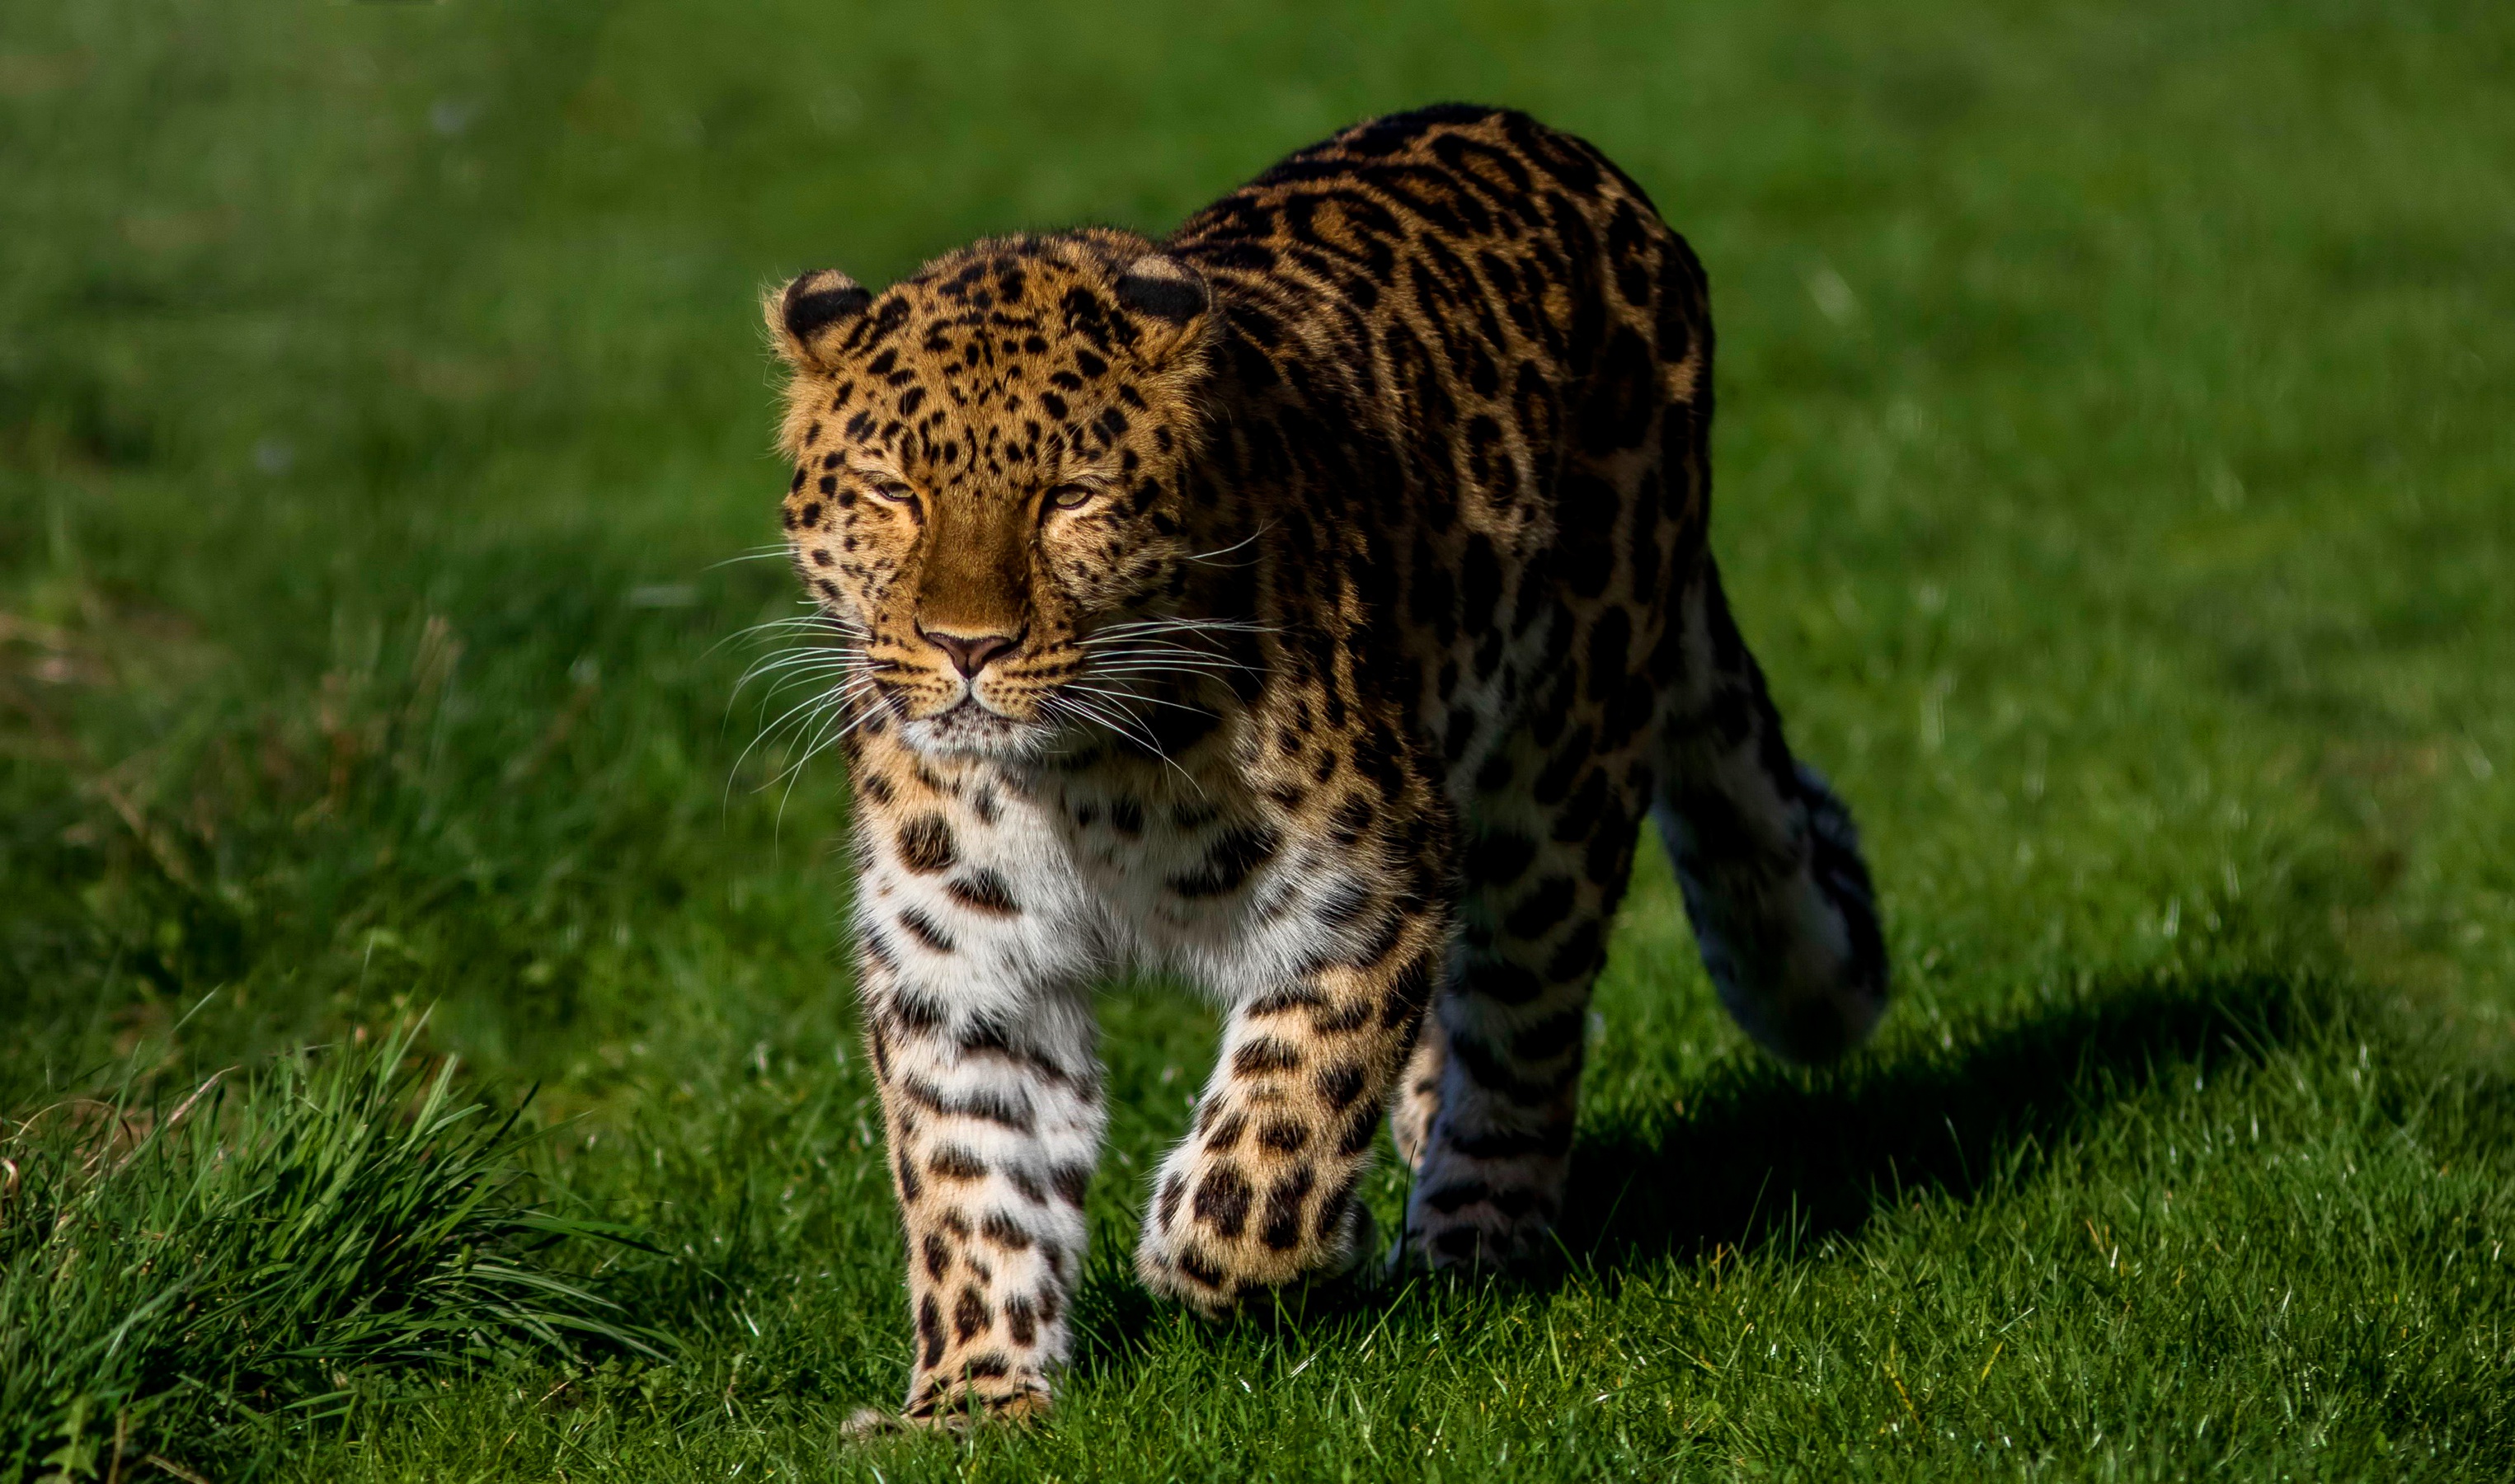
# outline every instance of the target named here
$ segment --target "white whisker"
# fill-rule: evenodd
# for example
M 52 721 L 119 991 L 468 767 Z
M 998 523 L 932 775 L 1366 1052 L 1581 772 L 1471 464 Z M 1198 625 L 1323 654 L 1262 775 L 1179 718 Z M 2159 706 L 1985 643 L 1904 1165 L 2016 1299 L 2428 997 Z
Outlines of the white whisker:
M 779 674 L 789 676 L 854 667 L 863 664 L 863 657 L 858 651 L 835 649 L 813 649 L 784 652 L 765 657 L 752 665 L 736 681 L 734 691 L 736 697 L 753 680 Z
M 759 622 L 733 631 L 718 641 L 718 646 L 741 638 L 768 630 L 817 628 L 858 635 L 864 634 L 863 627 L 856 622 L 807 604 L 814 610 L 802 614 Z
M 815 691 L 762 728 L 737 758 L 727 776 L 728 799 L 732 780 L 754 750 L 787 730 L 787 723 L 799 715 L 807 718 L 794 729 L 801 731 L 816 726 L 828 710 L 840 708 L 871 694 L 876 687 L 870 675 L 858 675 L 839 686 Z
M 1177 773 L 1202 795 L 1205 791 L 1202 784 L 1172 759 L 1149 732 L 1136 730 L 1144 724 L 1116 705 L 1082 700 L 1064 691 L 1051 693 L 1046 699 L 1064 706 L 1134 742 Z
M 1134 701 L 1167 706 L 1210 717 L 1215 715 L 1213 709 L 1134 692 L 1125 692 L 1070 681 L 1065 688 L 1121 701 Z
M 1083 640 L 1087 644 L 1098 640 L 1141 635 L 1186 632 L 1270 634 L 1282 632 L 1275 627 L 1242 620 L 1169 617 L 1127 622 L 1105 626 Z
M 1128 651 L 1106 658 L 1095 658 L 1088 667 L 1085 673 L 1107 673 L 1123 665 L 1161 666 L 1184 669 L 1201 669 L 1215 672 L 1247 671 L 1255 667 L 1221 657 L 1194 652 Z
M 1248 536 L 1233 544 L 1205 553 L 1184 556 L 1182 560 L 1220 565 L 1244 565 L 1247 563 L 1231 564 L 1214 562 L 1213 558 L 1230 554 L 1254 543 L 1273 527 L 1273 522 L 1269 521 L 1261 525 Z
M 714 570 L 740 562 L 768 559 L 787 556 L 790 550 L 785 543 L 775 543 L 744 551 L 709 565 L 705 570 Z

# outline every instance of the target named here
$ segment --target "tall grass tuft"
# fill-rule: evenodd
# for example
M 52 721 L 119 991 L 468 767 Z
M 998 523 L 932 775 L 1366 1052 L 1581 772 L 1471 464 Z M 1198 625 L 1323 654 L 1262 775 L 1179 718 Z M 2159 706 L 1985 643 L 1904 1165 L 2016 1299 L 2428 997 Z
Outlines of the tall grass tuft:
M 462 1363 L 523 1350 L 570 1352 L 589 1344 L 652 1351 L 652 1341 L 560 1265 L 571 1239 L 627 1240 L 622 1229 L 532 1205 L 531 1176 L 518 1158 L 531 1133 L 455 1087 L 452 1059 L 428 1067 L 408 1024 L 369 1044 L 288 1053 L 250 1075 L 214 1075 L 170 1108 L 144 1106 L 128 1084 L 113 1100 L 61 1104 L 0 1135 L 0 1480 L 104 1477 L 147 1460 L 206 1462 L 265 1426 L 321 1417 L 347 1404 L 353 1388 L 423 1364 Z

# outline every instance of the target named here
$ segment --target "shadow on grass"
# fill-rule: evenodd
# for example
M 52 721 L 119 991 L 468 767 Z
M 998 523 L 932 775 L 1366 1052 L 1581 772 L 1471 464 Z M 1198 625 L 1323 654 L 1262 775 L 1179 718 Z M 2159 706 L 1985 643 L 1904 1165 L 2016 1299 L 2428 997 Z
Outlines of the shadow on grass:
M 2332 990 L 2309 974 L 2259 972 L 2149 975 L 2096 990 L 2079 1002 L 1943 1051 L 1926 1046 L 1820 1072 L 1797 1072 L 1760 1060 L 1688 1100 L 1684 1113 L 1591 1130 L 1576 1146 L 1567 1206 L 1558 1228 L 1568 1257 L 1603 1272 L 1658 1258 L 1855 1234 L 1875 1216 L 1924 1192 L 1970 1201 L 1992 1183 L 2030 1177 L 2048 1153 L 2105 1108 L 2172 1075 L 2205 1075 L 2226 1061 L 2256 1062 L 2264 1051 L 2289 1043 L 2334 1009 Z
M 1874 1217 L 1926 1192 L 1964 1201 L 2024 1178 L 2103 1110 L 2170 1077 L 2212 1076 L 2231 1063 L 2257 1064 L 2265 1052 L 2292 1043 L 2339 1010 L 2336 989 L 2307 971 L 2153 974 L 2095 988 L 2079 1000 L 1947 1050 L 1917 1046 L 1813 1072 L 1760 1058 L 1734 1064 L 1676 1110 L 1589 1130 L 1576 1146 L 1567 1206 L 1559 1225 L 1563 1257 L 1519 1275 L 1534 1287 L 1554 1287 L 1580 1272 L 1603 1276 L 1664 1258 L 1700 1259 L 1714 1251 L 1855 1235 Z M 1097 1263 L 1077 1303 L 1079 1366 L 1126 1368 L 1153 1331 L 1178 1320 L 1120 1268 Z M 1393 1291 L 1312 1293 L 1237 1322 L 1306 1342 L 1371 1319 L 1435 1302 L 1438 1288 L 1416 1284 Z

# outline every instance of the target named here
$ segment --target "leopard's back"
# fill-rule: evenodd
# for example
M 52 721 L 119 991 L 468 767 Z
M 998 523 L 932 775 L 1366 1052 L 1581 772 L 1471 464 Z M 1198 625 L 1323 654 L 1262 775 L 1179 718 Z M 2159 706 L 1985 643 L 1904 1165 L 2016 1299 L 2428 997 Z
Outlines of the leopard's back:
M 1711 339 L 1702 267 L 1638 186 L 1587 144 L 1515 111 L 1448 104 L 1373 121 L 1292 156 L 1185 223 L 1167 245 L 1217 286 L 1226 371 L 1237 383 L 1215 467 L 1246 482 L 1212 492 L 1216 503 L 1258 502 L 1241 519 L 1285 524 L 1293 505 L 1303 526 L 1332 538 L 1261 565 L 1257 607 L 1326 651 L 1342 646 L 1358 660 L 1354 704 L 1397 706 L 1436 749 L 1461 804 L 1511 718 L 1532 708 L 1568 715 L 1594 668 L 1619 674 L 1595 734 L 1612 747 L 1647 726 L 1656 700 L 1648 663 L 1667 634 L 1663 615 L 1705 527 Z

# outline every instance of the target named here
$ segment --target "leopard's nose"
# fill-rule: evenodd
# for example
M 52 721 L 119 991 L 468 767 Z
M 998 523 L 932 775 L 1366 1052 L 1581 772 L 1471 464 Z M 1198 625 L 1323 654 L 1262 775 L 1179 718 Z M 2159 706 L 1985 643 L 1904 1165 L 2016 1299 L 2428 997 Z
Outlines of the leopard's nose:
M 960 674 L 973 680 L 989 662 L 1013 649 L 1019 641 L 1019 636 L 1001 633 L 962 634 L 920 626 L 920 636 L 947 654 Z

